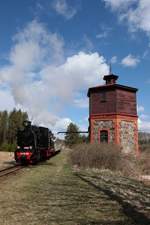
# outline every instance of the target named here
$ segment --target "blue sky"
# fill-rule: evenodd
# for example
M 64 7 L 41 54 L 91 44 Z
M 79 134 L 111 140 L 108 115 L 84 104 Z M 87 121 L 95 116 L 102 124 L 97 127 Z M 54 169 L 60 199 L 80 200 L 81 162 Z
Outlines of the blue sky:
M 46 125 L 56 131 L 64 129 L 71 121 L 77 123 L 82 130 L 87 130 L 88 124 L 88 104 L 87 91 L 89 87 L 102 84 L 102 76 L 108 73 L 108 63 L 112 62 L 112 71 L 119 76 L 119 83 L 135 87 L 139 89 L 138 96 L 139 127 L 141 130 L 150 131 L 150 108 L 149 103 L 150 77 L 149 73 L 150 65 L 150 2 L 146 0 L 78 0 L 74 1 L 70 0 L 28 0 L 24 1 L 16 0 L 2 0 L 0 3 L 0 26 L 1 30 L 0 41 L 0 110 L 10 110 L 15 107 L 24 109 L 28 112 L 31 120 L 35 123 Z

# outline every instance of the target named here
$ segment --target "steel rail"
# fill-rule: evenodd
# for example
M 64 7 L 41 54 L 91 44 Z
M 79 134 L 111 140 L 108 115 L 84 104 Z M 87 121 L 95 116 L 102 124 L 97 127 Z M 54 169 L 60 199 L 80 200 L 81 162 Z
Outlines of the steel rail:
M 14 173 L 22 168 L 22 166 L 14 165 L 16 166 L 7 167 L 9 168 L 3 168 L 5 169 L 0 170 L 0 178 L 8 175 Z

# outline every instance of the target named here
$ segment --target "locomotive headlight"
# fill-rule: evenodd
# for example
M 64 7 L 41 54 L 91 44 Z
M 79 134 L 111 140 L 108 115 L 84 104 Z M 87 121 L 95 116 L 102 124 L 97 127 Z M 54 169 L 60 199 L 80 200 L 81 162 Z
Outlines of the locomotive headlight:
M 17 149 L 20 149 L 20 146 L 17 146 Z
M 29 149 L 32 149 L 32 146 L 29 146 Z

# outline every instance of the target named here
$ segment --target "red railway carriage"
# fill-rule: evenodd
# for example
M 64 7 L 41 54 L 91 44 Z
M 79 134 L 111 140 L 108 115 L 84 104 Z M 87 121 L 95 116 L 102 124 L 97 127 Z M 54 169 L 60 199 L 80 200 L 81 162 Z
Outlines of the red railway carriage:
M 48 128 L 35 126 L 31 125 L 31 122 L 29 121 L 24 121 L 24 128 L 23 130 L 19 130 L 17 134 L 17 148 L 15 152 L 15 159 L 17 163 L 24 164 L 33 164 L 38 162 L 41 161 L 49 159 L 51 156 L 55 154 L 54 143 L 54 137 L 51 131 L 48 130 Z

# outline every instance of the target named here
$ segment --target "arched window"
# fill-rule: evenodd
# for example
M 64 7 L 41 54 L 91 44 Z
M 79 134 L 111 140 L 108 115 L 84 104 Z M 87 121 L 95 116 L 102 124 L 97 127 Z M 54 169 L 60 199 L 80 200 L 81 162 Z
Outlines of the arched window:
M 101 130 L 100 133 L 100 143 L 108 143 L 108 131 L 106 130 Z

